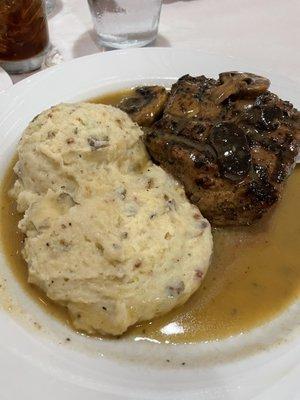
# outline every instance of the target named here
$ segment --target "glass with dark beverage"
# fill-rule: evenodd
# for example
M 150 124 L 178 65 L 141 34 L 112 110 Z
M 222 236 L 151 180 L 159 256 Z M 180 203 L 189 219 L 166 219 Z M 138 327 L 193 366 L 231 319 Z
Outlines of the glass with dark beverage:
M 48 27 L 43 0 L 0 0 L 0 65 L 9 72 L 16 73 L 28 72 L 40 68 L 47 50 L 49 42 Z

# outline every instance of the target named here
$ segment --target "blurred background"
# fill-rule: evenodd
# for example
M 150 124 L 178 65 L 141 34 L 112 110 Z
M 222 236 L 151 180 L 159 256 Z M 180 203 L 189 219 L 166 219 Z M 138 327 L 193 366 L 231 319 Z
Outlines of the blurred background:
M 300 35 L 299 21 L 300 9 L 300 0 L 294 0 L 284 1 L 276 0 L 163 0 L 157 38 L 147 46 L 178 47 L 198 48 L 204 52 L 221 54 L 247 60 L 263 69 L 271 69 L 296 81 L 300 80 L 298 70 L 300 66 L 300 61 L 298 39 Z M 105 46 L 101 46 L 101 42 L 95 31 L 90 10 L 87 0 L 56 0 L 48 17 L 49 30 L 51 47 L 48 56 L 43 64 L 43 68 L 74 58 L 108 50 Z M 14 83 L 28 75 L 12 76 Z M 117 1 L 106 0 L 107 3 L 119 5 Z M 89 0 L 92 7 L 93 0 Z M 105 0 L 99 0 L 104 4 Z

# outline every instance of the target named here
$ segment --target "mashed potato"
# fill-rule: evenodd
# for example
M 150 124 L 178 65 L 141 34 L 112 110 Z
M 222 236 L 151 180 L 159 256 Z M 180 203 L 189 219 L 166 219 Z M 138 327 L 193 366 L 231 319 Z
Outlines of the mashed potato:
M 18 177 L 13 192 L 20 210 L 26 212 L 18 227 L 27 235 L 23 254 L 28 264 L 29 280 L 44 290 L 50 299 L 67 306 L 76 328 L 92 333 L 119 335 L 126 331 L 131 324 L 160 315 L 185 302 L 199 286 L 207 270 L 212 249 L 212 241 L 209 223 L 202 217 L 197 208 L 188 202 L 181 186 L 160 168 L 152 164 L 141 141 L 142 131 L 126 114 L 117 109 L 108 106 L 81 103 L 69 105 L 62 104 L 42 113 L 27 127 L 19 146 L 19 160 L 15 168 Z
M 55 191 L 64 190 L 71 195 L 75 201 L 90 195 L 99 188 L 99 184 L 94 185 L 94 181 L 105 184 L 110 181 L 109 166 L 113 164 L 124 174 L 143 169 L 148 162 L 148 158 L 140 139 L 142 133 L 139 127 L 121 110 L 109 106 L 86 103 L 78 103 L 76 104 L 61 104 L 43 112 L 32 121 L 22 136 L 18 150 L 19 160 L 15 167 L 16 174 L 21 178 L 17 182 L 14 189 L 15 195 L 22 193 L 22 197 L 26 200 L 28 192 L 32 195 L 44 195 L 49 188 Z M 19 211 L 23 212 L 29 206 L 19 197 L 18 201 Z

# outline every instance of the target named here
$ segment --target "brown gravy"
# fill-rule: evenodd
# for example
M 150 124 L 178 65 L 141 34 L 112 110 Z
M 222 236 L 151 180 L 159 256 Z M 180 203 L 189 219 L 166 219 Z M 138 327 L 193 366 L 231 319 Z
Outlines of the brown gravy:
M 18 223 L 22 216 L 23 215 L 17 212 L 15 201 L 10 197 L 8 193 L 15 181 L 15 175 L 13 171 L 13 167 L 18 157 L 14 157 L 10 164 L 2 182 L 0 190 L 0 203 L 1 207 L 0 212 L 0 242 L 8 263 L 16 279 L 31 298 L 38 302 L 42 306 L 44 310 L 48 312 L 65 323 L 70 324 L 67 312 L 65 308 L 52 302 L 39 288 L 27 282 L 27 265 L 21 254 L 24 236 L 18 228 Z
M 300 167 L 298 166 L 289 179 L 281 201 L 271 213 L 258 223 L 250 227 L 218 229 L 214 230 L 214 254 L 210 268 L 200 288 L 187 303 L 160 318 L 137 325 L 129 330 L 126 336 L 133 340 L 138 337 L 153 339 L 163 342 L 182 343 L 220 339 L 243 332 L 262 324 L 274 317 L 292 302 L 299 298 L 300 290 L 300 248 L 299 244 L 300 232 Z M 1 189 L 1 216 L 0 233 L 2 245 L 9 264 L 17 280 L 32 298 L 39 302 L 47 311 L 65 323 L 70 324 L 66 310 L 54 304 L 38 289 L 33 287 L 27 283 L 27 271 L 26 264 L 21 256 L 22 236 L 17 227 L 18 220 L 21 218 L 7 192 L 12 186 L 15 178 L 12 169 L 13 161 L 3 181 Z M 116 105 L 129 91 L 127 90 L 91 100 L 93 102 Z

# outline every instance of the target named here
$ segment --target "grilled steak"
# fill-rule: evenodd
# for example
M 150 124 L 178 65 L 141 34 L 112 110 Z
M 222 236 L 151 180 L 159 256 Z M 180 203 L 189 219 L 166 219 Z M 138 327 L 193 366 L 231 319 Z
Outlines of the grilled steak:
M 298 142 L 300 130 L 299 121 L 299 113 L 288 101 L 283 101 L 268 90 L 270 82 L 266 79 L 252 74 L 232 72 L 219 74 L 219 80 L 209 79 L 204 76 L 194 77 L 187 75 L 179 79 L 172 87 L 161 118 L 145 129 L 145 143 L 153 160 L 179 180 L 184 186 L 188 197 L 215 226 L 251 224 L 255 220 L 261 217 L 279 199 L 284 183 L 292 168 L 298 151 Z

